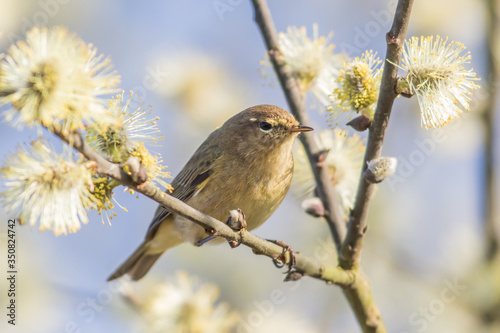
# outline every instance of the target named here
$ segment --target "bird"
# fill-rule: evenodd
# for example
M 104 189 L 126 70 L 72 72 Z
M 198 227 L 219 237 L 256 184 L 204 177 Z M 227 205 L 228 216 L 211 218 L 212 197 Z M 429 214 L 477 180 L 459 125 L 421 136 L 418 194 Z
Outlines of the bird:
M 293 161 L 292 148 L 295 138 L 302 132 L 313 131 L 311 127 L 300 125 L 293 115 L 278 106 L 270 105 L 257 105 L 246 109 L 236 114 L 208 136 L 171 183 L 173 190 L 170 194 L 194 208 L 214 218 L 222 221 L 226 220 L 231 210 L 239 209 L 244 215 L 247 230 L 252 230 L 262 225 L 274 212 L 282 202 L 290 187 L 293 171 Z M 165 251 L 185 242 L 189 242 L 195 245 L 207 237 L 206 229 L 179 215 L 173 214 L 159 204 L 144 240 L 132 255 L 112 273 L 108 282 L 127 274 L 135 281 L 141 279 Z M 220 243 L 225 239 L 215 238 L 210 243 Z

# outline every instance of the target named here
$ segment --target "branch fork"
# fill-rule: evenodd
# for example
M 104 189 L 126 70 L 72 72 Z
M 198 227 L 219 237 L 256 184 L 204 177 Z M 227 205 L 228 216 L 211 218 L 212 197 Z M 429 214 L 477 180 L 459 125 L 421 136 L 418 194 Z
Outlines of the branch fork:
M 387 51 L 379 97 L 374 118 L 369 124 L 353 124 L 361 130 L 369 129 L 369 137 L 364 160 L 364 166 L 361 175 L 354 208 L 350 214 L 347 231 L 343 220 L 338 208 L 330 181 L 328 172 L 324 167 L 318 166 L 315 155 L 319 150 L 310 134 L 304 135 L 301 139 L 316 179 L 318 196 L 322 200 L 326 213 L 325 218 L 328 224 L 338 251 L 338 257 L 341 270 L 348 274 L 353 274 L 352 283 L 343 286 L 344 293 L 356 315 L 363 332 L 387 332 L 379 311 L 373 299 L 368 281 L 364 275 L 358 269 L 361 253 L 363 235 L 366 231 L 366 223 L 370 201 L 374 191 L 374 185 L 364 179 L 363 174 L 367 168 L 367 162 L 374 160 L 380 156 L 383 141 L 393 103 L 398 94 L 395 92 L 398 66 L 400 60 L 413 0 L 399 0 L 391 29 L 386 35 Z M 301 92 L 287 67 L 279 60 L 278 41 L 276 30 L 266 0 L 252 0 L 255 13 L 255 20 L 260 29 L 276 73 L 280 82 L 291 111 L 300 123 L 308 126 L 308 118 L 303 97 Z M 323 268 L 318 274 L 323 275 Z

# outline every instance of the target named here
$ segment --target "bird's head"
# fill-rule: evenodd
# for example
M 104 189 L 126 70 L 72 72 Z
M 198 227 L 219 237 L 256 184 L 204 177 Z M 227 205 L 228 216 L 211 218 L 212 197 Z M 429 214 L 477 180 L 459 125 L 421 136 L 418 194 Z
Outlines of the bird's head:
M 284 148 L 290 149 L 294 139 L 299 133 L 314 130 L 310 127 L 306 126 L 301 126 L 295 118 L 290 113 L 279 107 L 271 105 L 259 105 L 249 108 L 237 114 L 228 120 L 220 129 L 225 137 L 224 141 L 233 146 L 239 153 L 244 155 L 268 152 Z

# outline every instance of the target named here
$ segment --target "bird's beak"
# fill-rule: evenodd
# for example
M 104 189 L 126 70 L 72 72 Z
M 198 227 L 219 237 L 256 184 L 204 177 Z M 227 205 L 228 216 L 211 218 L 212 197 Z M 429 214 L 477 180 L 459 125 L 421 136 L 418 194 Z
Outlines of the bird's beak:
M 312 127 L 300 125 L 297 125 L 292 127 L 287 131 L 292 132 L 304 132 L 313 131 L 314 129 Z

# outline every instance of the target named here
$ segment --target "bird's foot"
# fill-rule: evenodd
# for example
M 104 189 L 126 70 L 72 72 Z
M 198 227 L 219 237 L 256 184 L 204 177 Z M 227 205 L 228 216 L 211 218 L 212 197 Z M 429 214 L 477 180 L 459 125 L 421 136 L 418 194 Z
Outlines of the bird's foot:
M 242 210 L 238 208 L 237 210 L 232 210 L 230 211 L 230 215 L 226 222 L 227 225 L 232 229 L 236 231 L 239 231 L 240 236 L 240 240 L 238 241 L 228 241 L 229 244 L 231 248 L 235 248 L 239 246 L 242 242 L 243 236 L 242 234 L 244 230 L 246 230 L 247 225 L 245 217 L 245 215 L 242 211 Z
M 203 245 L 209 241 L 217 237 L 216 230 L 212 229 L 205 229 L 205 231 L 209 236 L 200 240 L 195 243 L 195 247 L 196 245 L 198 247 Z
M 278 240 L 266 240 L 273 243 L 283 248 L 283 252 L 275 258 L 273 260 L 274 265 L 278 268 L 280 268 L 284 267 L 287 262 L 286 257 L 286 253 L 288 252 L 289 254 L 288 269 L 285 273 L 289 273 L 292 271 L 296 264 L 296 258 L 295 251 L 293 251 L 289 245 L 282 241 Z

